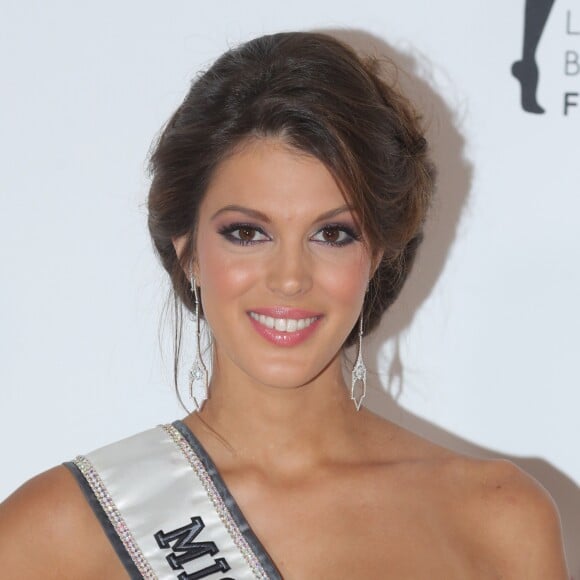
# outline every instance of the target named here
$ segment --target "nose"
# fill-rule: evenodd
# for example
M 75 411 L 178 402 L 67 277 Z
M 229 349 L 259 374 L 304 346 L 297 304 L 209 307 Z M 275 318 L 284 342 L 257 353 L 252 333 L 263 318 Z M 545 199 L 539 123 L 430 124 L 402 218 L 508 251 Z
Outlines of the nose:
M 312 287 L 312 258 L 300 242 L 289 243 L 281 244 L 272 255 L 267 266 L 267 286 L 272 292 L 284 297 L 293 297 L 302 295 Z

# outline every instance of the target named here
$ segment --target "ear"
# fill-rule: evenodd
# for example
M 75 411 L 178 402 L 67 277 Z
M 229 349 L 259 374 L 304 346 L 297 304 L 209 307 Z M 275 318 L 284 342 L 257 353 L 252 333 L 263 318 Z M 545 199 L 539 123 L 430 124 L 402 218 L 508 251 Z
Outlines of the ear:
M 199 285 L 199 269 L 196 261 L 193 259 L 191 264 L 183 264 L 182 257 L 186 251 L 187 246 L 190 241 L 190 237 L 187 233 L 181 236 L 172 238 L 172 243 L 179 261 L 188 280 L 193 273 Z

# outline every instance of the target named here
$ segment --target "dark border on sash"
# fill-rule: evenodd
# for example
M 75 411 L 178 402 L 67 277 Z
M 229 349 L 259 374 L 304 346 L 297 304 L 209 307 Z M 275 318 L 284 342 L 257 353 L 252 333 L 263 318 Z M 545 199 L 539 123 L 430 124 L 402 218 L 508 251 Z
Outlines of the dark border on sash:
M 211 458 L 199 441 L 183 421 L 177 420 L 171 423 L 182 435 L 202 462 L 206 470 L 210 476 L 216 488 L 237 526 L 271 580 L 282 580 L 282 576 L 276 567 L 273 561 L 253 531 L 235 500 L 218 471 L 216 466 Z
M 69 469 L 82 491 L 86 499 L 103 529 L 108 539 L 114 548 L 119 558 L 130 576 L 131 580 L 144 580 L 142 576 L 122 542 L 96 496 L 80 470 L 74 462 L 69 461 L 62 464 Z

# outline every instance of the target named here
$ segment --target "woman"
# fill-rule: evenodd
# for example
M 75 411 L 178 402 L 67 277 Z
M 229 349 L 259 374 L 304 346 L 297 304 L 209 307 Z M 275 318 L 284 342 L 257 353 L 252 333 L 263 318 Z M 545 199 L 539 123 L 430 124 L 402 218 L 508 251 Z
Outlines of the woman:
M 197 80 L 161 135 L 151 161 L 153 177 L 149 201 L 149 227 L 157 252 L 170 276 L 177 300 L 194 314 L 198 329 L 190 382 L 196 411 L 170 425 L 160 426 L 88 454 L 33 478 L 4 503 L 0 512 L 0 559 L 7 578 L 222 578 L 490 578 L 563 579 L 567 577 L 557 512 L 549 496 L 538 484 L 507 461 L 476 461 L 437 446 L 361 408 L 367 382 L 361 336 L 371 331 L 398 294 L 415 257 L 433 187 L 433 172 L 418 121 L 406 99 L 377 75 L 377 64 L 324 34 L 284 33 L 259 38 L 227 52 Z M 199 321 L 202 316 L 212 333 L 212 377 L 200 356 Z M 344 347 L 356 343 L 359 354 L 345 385 L 342 364 Z

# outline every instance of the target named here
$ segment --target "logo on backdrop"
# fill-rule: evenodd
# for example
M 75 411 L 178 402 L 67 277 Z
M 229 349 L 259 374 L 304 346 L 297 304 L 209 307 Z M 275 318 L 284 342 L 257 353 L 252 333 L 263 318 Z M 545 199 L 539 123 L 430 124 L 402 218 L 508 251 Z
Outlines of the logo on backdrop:
M 521 107 L 525 112 L 533 114 L 542 114 L 546 111 L 537 101 L 537 91 L 541 78 L 540 70 L 536 58 L 536 52 L 550 14 L 556 0 L 525 0 L 522 58 L 514 62 L 511 69 L 512 75 L 519 81 L 520 89 Z M 566 50 L 564 57 L 564 71 L 565 77 L 580 76 L 580 53 L 576 50 Z M 566 90 L 563 93 L 563 114 L 567 116 L 580 104 L 580 93 Z M 565 35 L 580 36 L 580 27 L 574 27 L 572 10 L 566 10 Z

